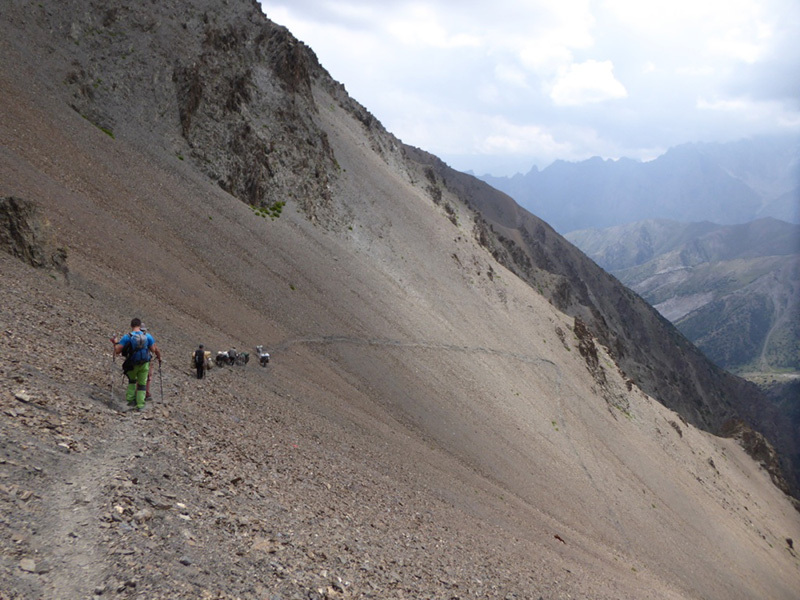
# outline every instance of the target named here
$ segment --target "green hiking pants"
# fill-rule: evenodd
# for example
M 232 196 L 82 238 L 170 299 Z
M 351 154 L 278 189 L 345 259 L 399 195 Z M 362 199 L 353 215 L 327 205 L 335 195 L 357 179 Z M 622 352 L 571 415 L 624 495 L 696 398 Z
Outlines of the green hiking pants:
M 148 375 L 150 362 L 146 362 L 134 366 L 132 370 L 125 372 L 129 380 L 129 384 L 126 393 L 126 398 L 128 405 L 135 406 L 140 409 L 144 408 L 145 402 Z

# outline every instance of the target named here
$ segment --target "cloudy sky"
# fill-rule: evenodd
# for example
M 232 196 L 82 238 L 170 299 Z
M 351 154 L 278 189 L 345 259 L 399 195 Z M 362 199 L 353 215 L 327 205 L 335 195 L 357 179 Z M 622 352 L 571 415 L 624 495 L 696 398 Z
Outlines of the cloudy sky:
M 729 141 L 764 133 L 800 132 L 800 0 L 410 0 L 261 0 L 265 14 L 311 47 L 330 74 L 402 141 L 432 152 L 459 170 L 505 175 L 546 167 L 555 159 L 580 160 L 591 157 L 652 159 L 672 146 L 691 141 Z

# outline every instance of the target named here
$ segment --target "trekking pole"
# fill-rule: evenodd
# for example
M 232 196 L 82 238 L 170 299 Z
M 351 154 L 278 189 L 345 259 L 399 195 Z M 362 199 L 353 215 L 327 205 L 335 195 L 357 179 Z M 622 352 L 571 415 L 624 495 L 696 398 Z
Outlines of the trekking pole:
M 114 392 L 114 375 L 116 368 L 115 361 L 116 363 L 115 341 L 115 337 L 111 336 L 110 340 L 112 343 L 112 352 L 111 375 L 111 382 L 110 401 L 110 405 L 113 404 Z
M 160 392 L 162 405 L 164 400 L 163 395 L 163 380 L 161 366 L 161 360 L 159 360 L 159 376 Z

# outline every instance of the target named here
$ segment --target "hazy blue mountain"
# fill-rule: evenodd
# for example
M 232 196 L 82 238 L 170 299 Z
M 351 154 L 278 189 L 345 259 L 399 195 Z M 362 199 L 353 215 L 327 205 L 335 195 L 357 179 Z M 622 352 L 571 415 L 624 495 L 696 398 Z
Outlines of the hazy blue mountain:
M 765 372 L 784 370 L 800 371 L 800 226 L 768 218 L 733 226 L 653 220 L 599 230 L 576 231 L 565 236 L 598 263 L 646 299 L 719 365 L 731 370 Z
M 691 143 L 675 147 L 653 161 L 639 162 L 631 159 L 605 160 L 597 157 L 577 163 L 558 161 L 541 171 L 534 167 L 528 174 L 509 177 L 482 176 L 483 180 L 513 197 L 516 201 L 563 233 L 588 228 L 602 228 L 649 219 L 670 219 L 683 222 L 709 221 L 726 225 L 742 223 L 769 216 L 789 222 L 800 223 L 800 145 L 797 137 L 764 137 L 725 144 Z

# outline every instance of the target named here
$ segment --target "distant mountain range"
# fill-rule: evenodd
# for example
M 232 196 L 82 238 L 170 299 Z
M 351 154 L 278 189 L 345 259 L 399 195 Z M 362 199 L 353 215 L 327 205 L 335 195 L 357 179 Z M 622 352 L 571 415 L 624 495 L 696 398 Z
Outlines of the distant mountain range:
M 603 229 L 576 231 L 565 236 L 593 259 L 654 306 L 719 366 L 736 371 L 774 372 L 783 370 L 800 371 L 800 226 L 767 218 L 742 225 L 725 226 L 708 223 L 682 223 L 665 220 L 651 220 Z
M 670 219 L 683 222 L 711 221 L 725 225 L 744 223 L 763 217 L 771 217 L 792 223 L 800 223 L 800 139 L 796 137 L 761 137 L 730 143 L 690 143 L 675 147 L 653 161 L 641 162 L 630 159 L 604 160 L 598 157 L 577 163 L 557 161 L 540 172 L 535 166 L 530 172 L 509 177 L 481 176 L 483 180 L 512 197 L 524 207 L 546 221 L 561 233 L 590 228 L 603 228 L 655 218 Z

